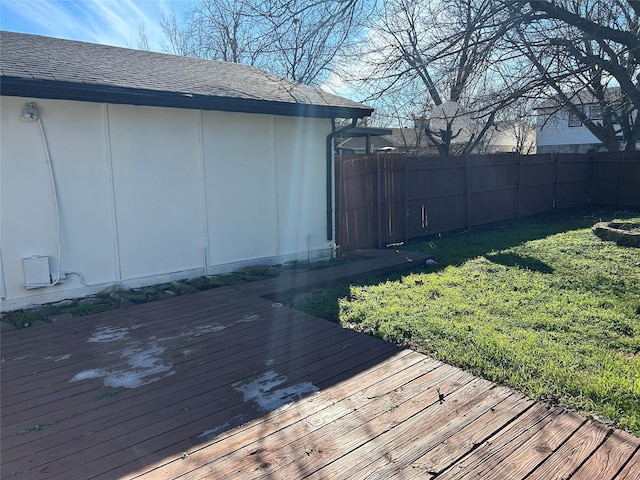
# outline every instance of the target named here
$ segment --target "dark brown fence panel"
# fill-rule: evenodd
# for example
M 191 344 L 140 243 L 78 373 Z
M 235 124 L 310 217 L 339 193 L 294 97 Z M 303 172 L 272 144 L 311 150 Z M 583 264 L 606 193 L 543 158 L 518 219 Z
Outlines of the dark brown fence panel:
M 590 201 L 590 196 L 592 184 L 591 180 L 592 168 L 592 163 L 589 156 L 582 154 L 551 154 L 556 157 L 557 167 L 556 209 L 573 208 L 588 205 Z
M 525 156 L 507 154 L 448 157 L 415 157 L 400 155 L 344 156 L 336 160 L 336 212 L 337 244 L 341 252 L 367 247 L 377 247 L 404 242 L 414 238 L 566 208 L 586 206 L 590 204 L 640 206 L 640 152 L 614 152 L 602 154 L 548 154 Z
M 407 159 L 407 208 L 406 212 L 407 230 L 407 239 L 442 232 L 448 229 L 460 229 L 466 227 L 468 222 L 467 211 L 466 159 L 462 157 L 413 157 Z
M 553 210 L 554 206 L 553 200 L 555 195 L 557 168 L 557 163 L 555 157 L 551 154 L 545 154 L 541 155 L 516 157 L 519 162 L 519 180 L 518 182 L 519 190 L 518 216 L 528 216 Z
M 467 156 L 468 170 L 467 180 L 469 199 L 469 227 L 517 217 L 518 199 L 517 185 L 518 175 L 518 164 L 511 155 L 504 154 L 489 156 Z
M 625 205 L 636 206 L 640 205 L 640 156 L 634 161 L 628 161 L 624 163 L 623 176 L 621 180 L 621 195 L 620 204 Z
M 620 204 L 621 182 L 623 177 L 624 163 L 617 155 L 615 158 L 610 158 L 598 156 L 593 163 L 592 187 L 591 198 L 592 203 L 599 204 Z
M 405 179 L 405 167 L 406 157 L 397 155 L 377 156 L 378 176 L 378 190 L 380 194 L 378 198 L 378 217 L 376 221 L 378 228 L 378 246 L 397 243 L 405 241 L 406 218 Z
M 374 191 L 377 185 L 377 168 L 374 157 L 341 157 L 336 164 L 336 186 L 337 198 L 336 205 L 337 217 L 336 222 L 338 246 L 347 246 L 351 249 L 363 248 L 371 246 L 377 243 L 376 233 L 377 229 L 375 222 L 378 213 L 375 208 L 377 195 Z
M 608 152 L 594 154 L 592 159 L 593 165 L 591 202 L 595 204 L 626 205 L 640 205 L 640 152 Z

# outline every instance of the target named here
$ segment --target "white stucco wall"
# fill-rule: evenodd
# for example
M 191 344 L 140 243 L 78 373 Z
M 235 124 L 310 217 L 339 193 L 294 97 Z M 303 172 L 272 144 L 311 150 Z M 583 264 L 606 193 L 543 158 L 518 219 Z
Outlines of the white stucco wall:
M 2 96 L 0 119 L 0 253 L 2 309 L 6 310 L 89 294 L 118 282 L 126 288 L 207 274 L 228 272 L 246 265 L 330 257 L 334 244 L 326 239 L 325 140 L 331 129 L 329 120 L 206 111 L 35 99 L 45 129 L 58 189 L 62 238 L 62 271 L 82 273 L 88 286 L 82 285 L 79 275 L 69 275 L 61 285 L 25 290 L 21 258 L 37 255 L 49 255 L 52 273 L 57 269 L 58 247 L 55 210 L 47 162 L 38 124 L 19 120 L 23 104 L 34 99 Z

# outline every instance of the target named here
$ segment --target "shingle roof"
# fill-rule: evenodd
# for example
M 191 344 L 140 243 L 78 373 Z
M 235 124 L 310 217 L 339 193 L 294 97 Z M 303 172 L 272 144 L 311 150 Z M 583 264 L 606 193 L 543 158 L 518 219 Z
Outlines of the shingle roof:
M 1 31 L 0 36 L 0 78 L 2 95 L 25 96 L 40 98 L 52 98 L 111 103 L 120 103 L 202 109 L 319 117 L 361 117 L 371 115 L 372 108 L 309 86 L 299 84 L 247 65 L 207 60 L 11 32 Z

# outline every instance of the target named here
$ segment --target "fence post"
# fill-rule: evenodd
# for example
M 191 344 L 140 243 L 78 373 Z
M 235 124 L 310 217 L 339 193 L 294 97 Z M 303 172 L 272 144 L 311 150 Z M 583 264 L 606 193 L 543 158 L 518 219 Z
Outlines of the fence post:
M 337 197 L 336 202 L 335 235 L 336 257 L 341 256 L 340 247 L 342 243 L 343 232 L 341 226 L 341 221 L 343 214 L 342 210 L 343 208 L 344 185 L 343 162 L 343 154 L 342 149 L 340 149 L 338 158 L 336 160 L 336 165 L 334 166 L 336 173 L 336 183 L 337 187 L 336 192 Z
M 409 198 L 408 189 L 408 158 L 403 158 L 404 166 L 404 208 L 405 212 L 404 225 L 404 240 L 405 246 L 408 242 L 409 236 L 409 214 L 408 196 Z
M 467 229 L 471 229 L 471 202 L 470 183 L 470 179 L 469 170 L 470 172 L 469 163 L 469 157 L 464 155 L 465 163 L 466 197 L 467 217 Z
M 521 164 L 522 158 L 521 154 L 516 156 L 517 176 L 517 200 L 516 204 L 517 210 L 516 214 L 518 222 L 521 218 L 521 186 L 522 182 L 521 173 Z
M 380 153 L 378 153 L 376 157 L 377 179 L 377 189 L 376 193 L 377 199 L 376 198 L 377 210 L 377 241 L 378 249 L 382 249 L 381 230 L 381 184 Z
M 552 155 L 552 162 L 555 162 L 555 177 L 553 195 L 552 201 L 553 203 L 553 209 L 554 213 L 557 213 L 558 207 L 558 202 L 559 180 L 559 156 L 557 152 L 553 152 Z
M 590 156 L 590 160 L 592 164 L 591 178 L 589 194 L 589 201 L 588 199 L 589 204 L 593 204 L 593 194 L 596 175 L 596 168 L 597 162 L 596 153 L 591 153 Z
M 623 205 L 622 197 L 623 189 L 624 173 L 625 161 L 624 156 L 621 160 L 620 178 L 619 187 L 618 201 L 618 205 Z

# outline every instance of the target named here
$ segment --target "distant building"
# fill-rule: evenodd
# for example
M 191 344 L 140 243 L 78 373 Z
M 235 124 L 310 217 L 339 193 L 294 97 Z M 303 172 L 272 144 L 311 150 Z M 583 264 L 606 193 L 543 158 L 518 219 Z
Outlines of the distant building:
M 537 153 L 536 138 L 536 128 L 528 123 L 518 120 L 513 121 L 500 122 L 492 129 L 487 133 L 484 143 L 484 149 L 485 153 L 510 153 L 533 154 Z
M 437 146 L 431 143 L 424 132 L 424 120 L 416 120 L 416 126 L 412 127 L 397 128 L 389 129 L 389 133 L 370 137 L 370 153 L 392 153 L 430 156 L 439 155 Z M 523 122 L 515 122 L 501 122 L 494 128 L 490 129 L 483 140 L 474 153 L 489 153 L 518 152 L 526 154 L 536 153 L 535 128 Z M 350 153 L 361 154 L 366 153 L 366 139 L 362 137 L 345 138 L 337 147 Z M 454 139 L 453 145 L 457 144 Z
M 561 153 L 583 153 L 604 150 L 605 148 L 601 141 L 582 123 L 582 119 L 572 111 L 553 100 L 547 100 L 537 107 L 538 114 L 537 123 L 536 141 L 538 153 L 556 152 Z M 593 123 L 601 123 L 603 119 L 602 105 L 592 97 L 583 95 L 579 108 Z M 618 100 L 620 88 L 612 88 L 607 91 L 607 95 L 613 103 Z M 623 136 L 620 132 L 616 138 L 620 142 L 621 150 L 623 145 Z M 619 125 L 614 125 L 614 128 L 619 129 Z

